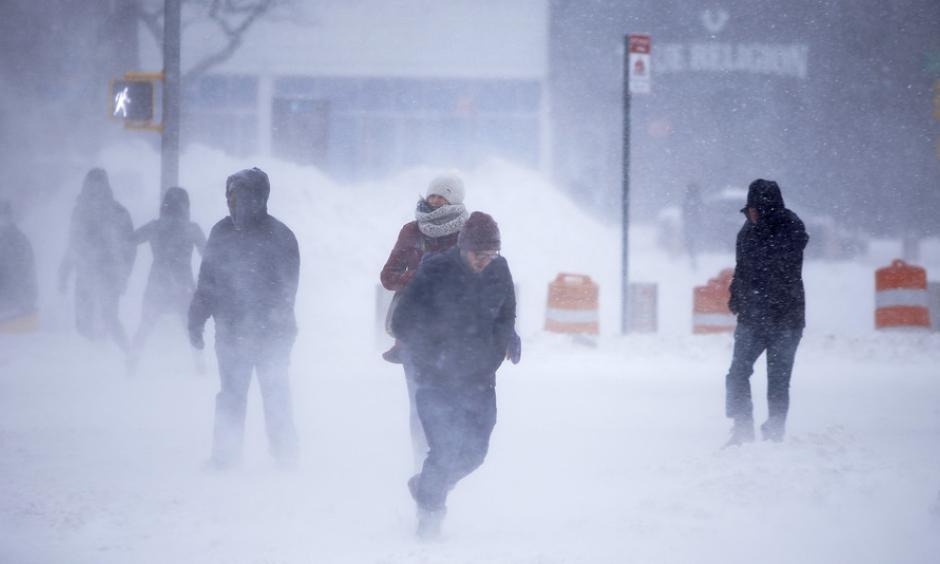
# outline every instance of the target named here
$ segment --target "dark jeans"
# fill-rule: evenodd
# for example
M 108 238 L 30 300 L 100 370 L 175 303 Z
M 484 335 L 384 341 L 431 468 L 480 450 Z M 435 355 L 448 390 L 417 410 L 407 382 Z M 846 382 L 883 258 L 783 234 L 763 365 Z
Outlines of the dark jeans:
M 761 354 L 766 351 L 768 380 L 767 395 L 769 413 L 768 424 L 779 432 L 783 431 L 789 406 L 789 386 L 796 351 L 802 335 L 802 329 L 769 329 L 738 322 L 735 332 L 733 360 L 726 378 L 726 416 L 735 419 L 736 423 L 748 424 L 753 421 L 753 406 L 751 396 L 750 379 L 754 364 Z
M 402 351 L 401 356 L 403 364 L 409 401 L 409 423 L 414 462 L 416 470 L 421 468 L 428 452 L 428 444 L 422 424 L 417 410 L 416 399 L 416 395 L 418 388 L 416 381 L 417 369 L 411 360 L 410 356 L 407 352 L 405 345 L 401 344 Z
M 113 339 L 122 350 L 129 350 L 125 331 L 119 317 L 119 304 L 121 292 L 117 289 L 105 284 L 77 276 L 75 286 L 76 327 L 80 335 L 90 339 L 96 339 L 102 336 L 102 331 Z
M 271 453 L 278 461 L 289 464 L 295 461 L 297 454 L 297 438 L 293 420 L 288 369 L 293 338 L 278 340 L 217 338 L 215 346 L 219 365 L 221 388 L 216 397 L 215 423 L 213 436 L 212 459 L 216 462 L 225 465 L 237 462 L 240 458 L 244 432 L 247 397 L 252 377 L 252 371 L 256 371 L 262 397 L 266 429 Z
M 482 464 L 487 453 L 491 434 L 496 422 L 496 406 L 495 389 L 491 387 L 472 388 L 419 387 L 416 394 L 417 409 L 430 447 L 417 481 L 415 495 L 419 508 L 433 511 L 444 509 L 448 492 L 460 480 L 468 475 Z

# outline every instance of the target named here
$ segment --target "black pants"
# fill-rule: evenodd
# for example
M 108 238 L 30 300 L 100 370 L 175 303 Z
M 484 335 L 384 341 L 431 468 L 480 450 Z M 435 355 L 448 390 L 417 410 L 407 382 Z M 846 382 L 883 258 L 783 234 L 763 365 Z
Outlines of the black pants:
M 111 337 L 122 350 L 129 350 L 125 331 L 119 317 L 119 305 L 121 293 L 116 283 L 108 283 L 91 276 L 77 276 L 75 283 L 75 299 L 76 327 L 80 335 L 90 339 L 97 339 L 105 334 Z
M 749 378 L 753 372 L 753 367 L 760 355 L 766 351 L 768 380 L 767 395 L 769 414 L 768 423 L 782 432 L 789 407 L 789 386 L 796 351 L 802 335 L 802 329 L 770 329 L 739 323 L 735 331 L 733 359 L 730 369 L 726 377 L 726 416 L 734 418 L 736 422 L 747 423 L 753 421 L 753 408 Z
M 262 398 L 265 423 L 271 454 L 280 461 L 291 464 L 297 456 L 297 438 L 293 420 L 288 370 L 293 339 L 267 340 L 262 338 L 246 339 L 216 338 L 216 348 L 221 384 L 221 388 L 216 397 L 215 423 L 213 436 L 212 457 L 214 461 L 223 464 L 235 463 L 240 459 L 245 423 L 247 397 L 253 371 L 256 371 Z
M 487 453 L 491 434 L 496 422 L 496 407 L 495 388 L 489 387 L 478 389 L 432 387 L 419 387 L 416 393 L 416 405 L 430 448 L 417 482 L 416 497 L 419 508 L 430 510 L 439 510 L 445 507 L 447 495 L 457 482 L 468 475 L 482 464 Z

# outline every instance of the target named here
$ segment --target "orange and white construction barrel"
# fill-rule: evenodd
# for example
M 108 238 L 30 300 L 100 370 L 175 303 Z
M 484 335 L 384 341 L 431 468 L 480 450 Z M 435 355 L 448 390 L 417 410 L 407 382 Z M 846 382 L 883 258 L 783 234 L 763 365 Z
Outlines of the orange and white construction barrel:
M 896 259 L 889 266 L 876 270 L 875 277 L 876 292 L 875 297 L 875 329 L 910 329 L 917 330 L 930 329 L 929 300 L 927 288 L 927 274 L 924 268 L 908 264 L 902 260 Z
M 598 335 L 599 331 L 599 318 L 598 309 L 599 287 L 588 275 L 561 273 L 549 284 L 546 313 L 545 330 L 558 333 Z
M 693 291 L 693 311 L 692 322 L 694 334 L 704 334 L 733 332 L 736 326 L 736 318 L 727 307 L 730 297 L 730 286 L 733 275 L 733 269 L 725 269 L 720 272 L 718 276 L 709 280 L 706 285 L 695 287 Z

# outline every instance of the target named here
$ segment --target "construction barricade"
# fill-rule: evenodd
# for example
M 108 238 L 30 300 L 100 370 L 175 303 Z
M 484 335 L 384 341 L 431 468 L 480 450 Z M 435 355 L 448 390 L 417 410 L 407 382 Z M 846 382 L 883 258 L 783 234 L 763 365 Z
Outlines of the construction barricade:
M 598 305 L 599 287 L 586 275 L 561 273 L 549 284 L 545 326 L 546 331 L 560 333 L 598 335 L 599 331 Z
M 692 322 L 694 334 L 705 334 L 731 332 L 736 328 L 736 319 L 729 309 L 728 304 L 730 297 L 730 286 L 733 275 L 733 269 L 725 269 L 720 272 L 718 276 L 709 280 L 706 285 L 695 287 L 693 291 L 693 313 Z
M 876 290 L 875 301 L 875 325 L 878 330 L 894 329 L 913 330 L 930 330 L 930 324 L 926 269 L 909 264 L 897 258 L 889 266 L 876 270 L 875 277 Z
M 940 282 L 928 282 L 928 293 L 929 313 L 932 330 L 935 332 L 940 332 Z
M 36 312 L 29 313 L 0 319 L 0 334 L 20 334 L 31 333 L 37 331 L 39 327 L 39 318 Z

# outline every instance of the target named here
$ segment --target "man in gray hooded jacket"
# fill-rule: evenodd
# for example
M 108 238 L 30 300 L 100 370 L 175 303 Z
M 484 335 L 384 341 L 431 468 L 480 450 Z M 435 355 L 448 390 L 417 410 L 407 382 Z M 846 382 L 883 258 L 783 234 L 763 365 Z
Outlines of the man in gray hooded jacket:
M 226 197 L 230 215 L 219 221 L 211 230 L 200 269 L 197 285 L 189 311 L 189 332 L 192 346 L 202 349 L 204 325 L 210 316 L 215 319 L 217 355 L 222 389 L 217 393 L 211 467 L 226 468 L 238 463 L 241 452 L 247 397 L 252 371 L 256 370 L 262 395 L 266 426 L 271 453 L 280 464 L 292 467 L 297 457 L 297 441 L 292 412 L 288 373 L 290 355 L 297 329 L 294 314 L 294 302 L 298 284 L 299 254 L 296 238 L 288 227 L 267 213 L 267 201 L 271 187 L 267 175 L 257 168 L 236 172 L 226 180 Z

